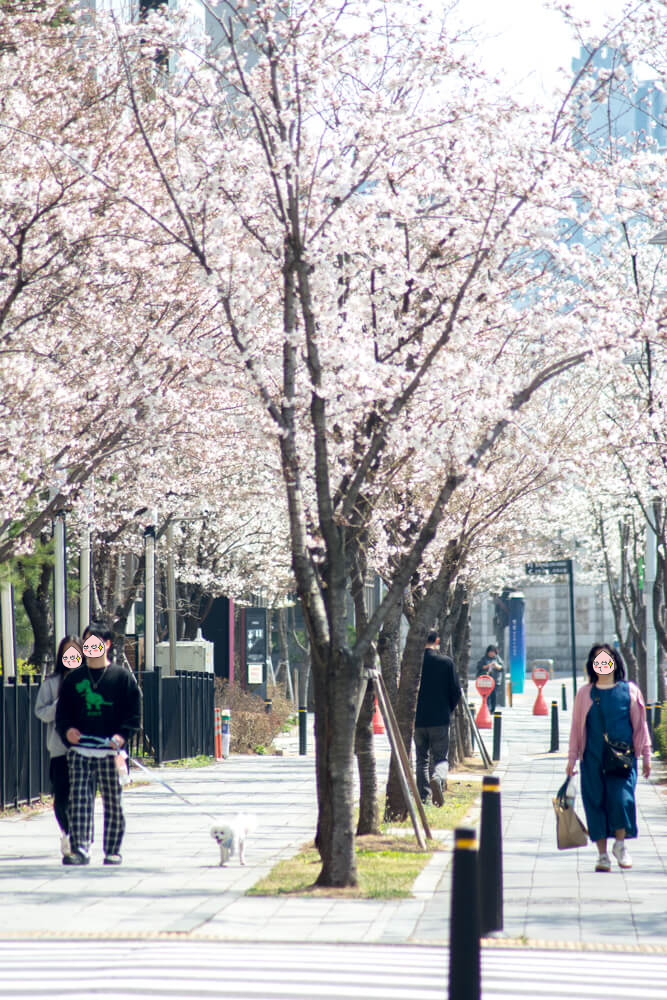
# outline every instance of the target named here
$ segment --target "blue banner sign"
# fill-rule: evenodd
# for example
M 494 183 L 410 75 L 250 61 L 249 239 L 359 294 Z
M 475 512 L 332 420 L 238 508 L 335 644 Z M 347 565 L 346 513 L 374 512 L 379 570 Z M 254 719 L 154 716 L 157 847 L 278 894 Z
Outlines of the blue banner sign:
M 525 600 L 522 594 L 511 594 L 509 600 L 509 655 L 510 675 L 513 693 L 523 693 L 525 676 L 526 660 L 526 649 L 524 619 Z

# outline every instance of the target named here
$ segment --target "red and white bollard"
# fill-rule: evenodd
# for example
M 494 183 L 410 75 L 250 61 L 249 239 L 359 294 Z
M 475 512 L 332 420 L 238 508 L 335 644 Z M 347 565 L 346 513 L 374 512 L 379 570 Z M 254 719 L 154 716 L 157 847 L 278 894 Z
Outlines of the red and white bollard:
M 532 679 L 538 688 L 538 695 L 533 708 L 533 715 L 549 715 L 548 707 L 543 695 L 542 690 L 549 679 L 549 671 L 543 667 L 535 667 L 532 672 Z
M 374 712 L 372 720 L 373 734 L 385 734 L 385 728 L 383 720 L 379 710 L 377 698 L 375 698 Z
M 478 729 L 492 729 L 492 719 L 487 704 L 487 700 L 495 687 L 495 681 L 489 674 L 482 674 L 476 681 L 475 685 L 478 692 L 483 699 L 482 704 L 476 716 L 475 721 Z

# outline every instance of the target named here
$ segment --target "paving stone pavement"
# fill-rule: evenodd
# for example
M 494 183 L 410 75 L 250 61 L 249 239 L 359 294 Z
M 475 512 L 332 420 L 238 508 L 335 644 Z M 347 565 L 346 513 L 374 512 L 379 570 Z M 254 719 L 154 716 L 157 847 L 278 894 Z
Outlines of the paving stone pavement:
M 162 768 L 158 774 L 193 804 L 188 806 L 158 783 L 133 786 L 123 795 L 128 823 L 121 868 L 103 867 L 100 846 L 102 819 L 99 803 L 96 818 L 97 838 L 89 868 L 66 868 L 60 863 L 57 828 L 52 812 L 0 818 L 0 936 L 170 936 L 232 940 L 441 944 L 448 942 L 451 851 L 437 852 L 417 880 L 412 898 L 404 900 L 347 900 L 247 897 L 243 894 L 281 858 L 289 856 L 313 836 L 316 815 L 311 718 L 308 756 L 299 758 L 296 733 L 281 738 L 284 756 L 234 757 L 199 769 Z M 667 953 L 667 800 L 656 784 L 640 779 L 638 787 L 639 838 L 631 844 L 633 870 L 594 874 L 595 847 L 558 852 L 551 798 L 564 776 L 566 753 L 549 754 L 549 718 L 532 716 L 533 693 L 516 696 L 514 707 L 503 711 L 502 753 L 494 771 L 501 777 L 502 796 L 505 927 L 498 937 L 570 947 L 637 948 Z M 256 814 L 259 828 L 249 841 L 245 868 L 235 859 L 221 869 L 217 846 L 209 834 L 212 823 L 245 811 Z M 390 758 L 385 736 L 375 737 L 381 785 Z M 560 681 L 551 681 L 544 690 L 547 701 L 560 697 Z M 561 747 L 566 747 L 569 713 L 561 714 Z M 476 824 L 478 808 L 467 819 Z

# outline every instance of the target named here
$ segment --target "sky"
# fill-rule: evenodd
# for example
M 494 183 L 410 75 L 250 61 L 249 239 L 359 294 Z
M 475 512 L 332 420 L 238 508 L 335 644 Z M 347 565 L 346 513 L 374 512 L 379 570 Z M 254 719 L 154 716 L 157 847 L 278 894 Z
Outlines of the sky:
M 559 67 L 566 68 L 570 77 L 572 57 L 578 54 L 579 46 L 558 14 L 543 8 L 540 0 L 460 0 L 451 17 L 452 23 L 476 27 L 475 34 L 481 40 L 474 50 L 486 69 L 501 78 L 514 89 L 517 96 L 525 100 L 545 100 L 552 94 L 557 81 Z M 624 6 L 623 0 L 569 0 L 575 14 L 590 20 L 593 29 L 601 29 L 606 15 L 617 16 Z M 442 10 L 442 0 L 433 1 Z

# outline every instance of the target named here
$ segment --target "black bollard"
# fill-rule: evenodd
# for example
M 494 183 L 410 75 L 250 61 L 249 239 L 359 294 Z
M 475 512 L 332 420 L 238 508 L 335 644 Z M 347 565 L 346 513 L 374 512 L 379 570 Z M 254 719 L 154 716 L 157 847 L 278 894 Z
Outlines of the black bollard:
M 299 722 L 299 755 L 306 755 L 307 751 L 307 707 L 300 707 L 298 716 Z
M 559 736 L 558 713 L 558 708 L 557 701 L 553 700 L 551 704 L 551 742 L 550 751 L 551 753 L 558 752 L 559 748 Z
M 562 687 L 562 710 L 567 712 L 567 703 L 566 686 L 563 682 Z
M 502 859 L 502 836 L 500 780 L 497 776 L 484 776 L 482 788 L 481 821 L 479 857 L 480 901 L 480 930 L 482 937 L 492 931 L 503 930 L 503 882 Z
M 457 828 L 454 832 L 454 851 L 453 855 L 450 921 L 449 974 L 449 1000 L 481 1000 L 480 946 L 479 879 L 476 832 L 473 828 Z
M 661 723 L 661 709 L 662 707 L 660 701 L 654 705 L 654 714 L 653 721 L 655 728 L 659 727 Z
M 266 714 L 270 714 L 272 711 L 272 699 L 270 699 L 266 698 L 264 702 L 265 706 L 265 710 Z
M 493 750 L 492 759 L 495 761 L 500 760 L 501 752 L 501 736 L 502 714 L 500 711 L 495 711 L 493 717 Z

